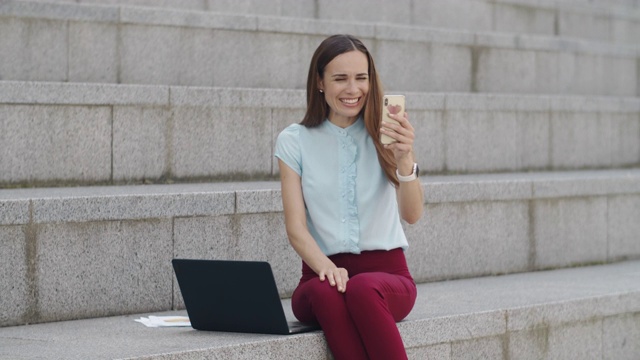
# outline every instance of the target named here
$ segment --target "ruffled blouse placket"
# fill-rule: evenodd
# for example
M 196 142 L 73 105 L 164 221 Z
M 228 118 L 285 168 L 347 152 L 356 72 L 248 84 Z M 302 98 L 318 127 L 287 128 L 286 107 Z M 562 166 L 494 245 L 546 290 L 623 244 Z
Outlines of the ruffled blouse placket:
M 345 243 L 343 244 L 348 251 L 358 253 L 360 252 L 358 245 L 359 235 L 359 230 L 358 209 L 356 199 L 356 181 L 357 171 L 356 160 L 358 149 L 355 139 L 350 135 L 348 130 L 344 129 L 337 129 L 339 142 L 339 155 L 340 179 L 339 183 L 341 204 L 340 208 L 341 214 L 342 232 Z

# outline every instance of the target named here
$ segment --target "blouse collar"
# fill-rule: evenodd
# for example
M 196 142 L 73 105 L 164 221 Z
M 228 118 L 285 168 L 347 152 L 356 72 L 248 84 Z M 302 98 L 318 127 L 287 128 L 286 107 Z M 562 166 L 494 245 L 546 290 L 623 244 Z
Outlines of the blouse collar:
M 365 128 L 364 124 L 364 120 L 362 116 L 359 116 L 354 123 L 345 128 L 342 128 L 334 124 L 326 118 L 324 122 L 324 126 L 329 128 L 333 131 L 341 135 L 344 135 L 348 134 L 353 136 L 359 133 Z

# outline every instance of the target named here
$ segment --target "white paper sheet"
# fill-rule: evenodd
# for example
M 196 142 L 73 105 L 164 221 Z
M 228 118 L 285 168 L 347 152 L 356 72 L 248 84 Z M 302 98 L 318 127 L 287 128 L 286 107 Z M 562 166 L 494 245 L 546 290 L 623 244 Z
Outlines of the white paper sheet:
M 191 327 L 190 321 L 188 317 L 180 316 L 149 316 L 148 318 L 142 317 L 139 319 L 134 319 L 134 321 L 141 323 L 148 327 Z

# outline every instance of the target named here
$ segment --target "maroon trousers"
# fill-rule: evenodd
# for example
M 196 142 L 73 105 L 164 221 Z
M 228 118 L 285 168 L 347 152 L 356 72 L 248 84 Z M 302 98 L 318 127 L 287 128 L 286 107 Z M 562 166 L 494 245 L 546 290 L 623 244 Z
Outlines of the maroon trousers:
M 347 359 L 351 360 L 366 359 L 406 359 L 407 357 L 396 323 L 407 316 L 415 303 L 417 292 L 415 284 L 409 272 L 402 248 L 388 251 L 367 251 L 360 254 L 338 254 L 329 257 L 337 266 L 346 268 L 349 275 L 345 293 L 338 292 L 335 286 L 331 287 L 328 280 L 320 281 L 317 274 L 303 262 L 302 277 L 292 297 L 292 308 L 295 315 L 301 322 L 318 322 L 322 329 L 335 360 Z

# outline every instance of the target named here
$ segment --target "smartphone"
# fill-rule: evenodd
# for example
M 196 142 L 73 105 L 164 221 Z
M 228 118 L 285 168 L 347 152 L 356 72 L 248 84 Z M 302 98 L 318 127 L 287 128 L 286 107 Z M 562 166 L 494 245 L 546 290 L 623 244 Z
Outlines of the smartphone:
M 388 114 L 403 114 L 405 111 L 405 95 L 385 95 L 383 98 L 383 102 L 382 121 L 389 122 L 397 124 L 398 122 L 390 118 Z M 382 134 L 380 139 L 382 144 L 390 144 L 396 142 L 396 140 L 386 135 Z

